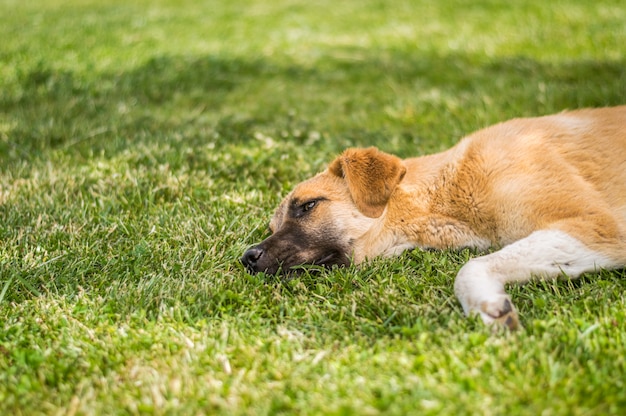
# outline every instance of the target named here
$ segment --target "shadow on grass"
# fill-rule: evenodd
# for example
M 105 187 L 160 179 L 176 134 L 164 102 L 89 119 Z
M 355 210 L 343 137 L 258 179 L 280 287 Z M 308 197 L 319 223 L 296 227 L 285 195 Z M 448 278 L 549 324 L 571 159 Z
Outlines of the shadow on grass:
M 180 132 L 191 141 L 206 141 L 206 129 L 188 129 L 189 124 L 216 130 L 227 142 L 246 144 L 252 139 L 254 129 L 261 125 L 280 130 L 293 121 L 293 109 L 300 114 L 321 115 L 318 128 L 334 129 L 333 134 L 351 134 L 350 114 L 358 110 L 379 114 L 383 106 L 394 100 L 412 101 L 421 116 L 431 113 L 429 118 L 440 121 L 442 114 L 454 110 L 454 105 L 419 95 L 430 90 L 436 95 L 443 91 L 468 113 L 467 108 L 498 107 L 503 117 L 490 123 L 514 116 L 539 114 L 579 107 L 614 105 L 626 102 L 626 61 L 573 61 L 557 64 L 540 62 L 522 57 L 491 60 L 468 55 L 427 56 L 385 52 L 379 56 L 368 56 L 362 53 L 354 58 L 327 57 L 310 66 L 256 59 L 245 60 L 232 58 L 164 56 L 152 59 L 132 72 L 108 73 L 88 79 L 70 72 L 57 72 L 44 63 L 23 72 L 19 78 L 19 85 L 12 86 L 0 97 L 0 108 L 10 128 L 0 143 L 0 153 L 7 155 L 0 162 L 0 167 L 5 168 L 13 162 L 44 156 L 49 149 L 66 148 L 70 155 L 77 152 L 83 157 L 103 151 L 109 155 L 131 146 L 139 139 L 145 141 L 167 139 L 167 132 Z M 418 129 L 421 118 L 417 117 L 407 121 L 407 129 Z

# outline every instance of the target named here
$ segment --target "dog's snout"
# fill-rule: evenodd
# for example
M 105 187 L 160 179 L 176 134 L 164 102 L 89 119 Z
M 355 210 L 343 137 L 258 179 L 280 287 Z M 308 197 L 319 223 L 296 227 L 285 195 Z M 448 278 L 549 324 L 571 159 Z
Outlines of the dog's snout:
M 252 273 L 256 273 L 258 271 L 257 267 L 257 263 L 263 254 L 264 250 L 256 246 L 247 250 L 243 255 L 241 259 L 242 264 Z

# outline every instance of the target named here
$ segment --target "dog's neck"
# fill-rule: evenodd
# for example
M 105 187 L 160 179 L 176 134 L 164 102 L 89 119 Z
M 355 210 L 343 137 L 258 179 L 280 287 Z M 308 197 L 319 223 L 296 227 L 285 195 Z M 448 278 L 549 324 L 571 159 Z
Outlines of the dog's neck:
M 353 259 L 358 263 L 366 259 L 381 256 L 395 256 L 408 249 L 417 247 L 424 249 L 456 249 L 466 247 L 486 249 L 493 243 L 489 237 L 472 226 L 470 207 L 464 205 L 464 201 L 450 201 L 451 187 L 455 186 L 456 171 L 467 150 L 466 144 L 462 142 L 445 152 L 417 158 L 408 159 L 404 162 L 407 169 L 405 177 L 396 189 L 382 216 L 375 221 L 370 229 L 356 243 L 356 253 L 363 253 L 362 258 Z M 448 210 L 451 205 L 462 215 L 456 215 Z M 445 210 L 439 206 L 441 200 L 445 200 Z

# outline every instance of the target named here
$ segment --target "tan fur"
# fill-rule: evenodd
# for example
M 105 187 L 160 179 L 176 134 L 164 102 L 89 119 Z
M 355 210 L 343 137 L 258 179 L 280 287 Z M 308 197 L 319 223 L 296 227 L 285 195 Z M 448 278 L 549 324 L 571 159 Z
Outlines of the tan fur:
M 518 325 L 516 312 L 504 291 L 504 283 L 526 281 L 534 274 L 553 277 L 564 271 L 575 275 L 601 267 L 623 267 L 626 263 L 626 106 L 610 108 L 579 110 L 545 117 L 516 119 L 481 130 L 465 138 L 449 150 L 438 154 L 403 160 L 374 149 L 348 149 L 328 166 L 327 170 L 297 186 L 283 202 L 272 220 L 272 232 L 276 232 L 284 227 L 327 230 L 329 236 L 356 264 L 377 256 L 391 256 L 413 247 L 438 249 L 472 247 L 480 249 L 507 247 L 506 250 L 472 260 L 460 272 L 454 289 L 467 313 L 480 313 L 485 322 L 500 322 L 512 328 Z M 298 222 L 291 220 L 288 207 L 296 201 L 320 201 Z M 537 263 L 527 265 L 524 258 Z
M 352 198 L 358 209 L 366 215 L 375 218 L 381 215 L 393 191 L 403 178 L 406 172 L 406 167 L 402 164 L 402 160 L 394 156 L 383 153 L 374 148 L 361 150 L 351 149 L 347 150 L 330 165 L 328 171 L 335 175 L 345 179 Z
M 550 227 L 562 229 L 597 250 L 606 251 L 619 258 L 624 258 L 624 250 L 616 246 L 626 236 L 626 106 L 611 109 L 582 110 L 544 118 L 517 119 L 482 130 L 466 138 L 449 151 L 437 155 L 405 160 L 407 174 L 391 199 L 384 219 L 387 230 L 402 230 L 406 238 L 420 247 L 439 248 L 503 246 L 528 235 L 535 230 Z M 372 257 L 386 250 L 373 238 L 362 248 L 366 253 L 356 258 Z M 368 192 L 366 184 L 361 192 Z

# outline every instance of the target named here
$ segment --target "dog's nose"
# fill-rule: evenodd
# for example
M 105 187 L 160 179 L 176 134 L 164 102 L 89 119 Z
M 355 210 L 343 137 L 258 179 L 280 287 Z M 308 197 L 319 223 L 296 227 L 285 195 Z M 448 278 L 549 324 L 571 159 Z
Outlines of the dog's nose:
M 256 247 L 252 247 L 246 251 L 243 255 L 241 259 L 242 264 L 252 273 L 257 273 L 257 263 L 260 258 L 263 254 L 263 249 Z

